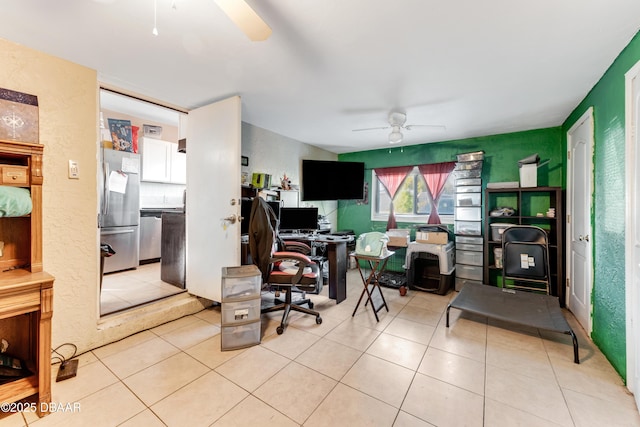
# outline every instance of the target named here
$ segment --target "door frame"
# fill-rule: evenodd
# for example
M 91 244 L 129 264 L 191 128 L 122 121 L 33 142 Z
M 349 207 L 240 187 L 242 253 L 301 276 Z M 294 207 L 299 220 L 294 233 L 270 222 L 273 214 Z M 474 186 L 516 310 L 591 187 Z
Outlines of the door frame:
M 589 175 L 589 208 L 590 216 L 593 209 L 593 197 L 594 179 L 593 174 L 594 166 L 593 162 L 594 140 L 594 122 L 593 107 L 591 106 L 583 114 L 570 128 L 567 132 L 567 157 L 566 162 L 567 166 L 566 205 L 566 219 L 571 220 L 573 213 L 573 207 L 571 203 L 573 187 L 573 161 L 569 159 L 571 143 L 572 133 L 587 120 L 590 120 L 590 150 L 591 152 L 589 170 L 593 171 Z M 566 233 L 566 249 L 565 258 L 567 279 L 565 285 L 565 305 L 571 309 L 570 300 L 571 291 L 569 287 L 573 286 L 571 274 L 571 267 L 572 241 L 573 241 L 571 224 L 565 221 Z M 589 272 L 588 295 L 591 295 L 593 288 L 593 266 L 592 245 L 590 251 L 589 267 L 591 271 Z M 586 334 L 590 336 L 593 325 L 593 318 L 589 314 Z M 588 298 L 589 304 L 588 310 L 591 315 L 593 306 L 591 298 Z M 589 221 L 589 235 L 593 236 L 591 221 Z
M 634 395 L 636 402 L 640 402 L 640 385 L 637 380 L 640 373 L 636 372 L 636 368 L 639 364 L 638 359 L 640 355 L 640 343 L 637 338 L 640 334 L 638 322 L 640 318 L 640 290 L 634 283 L 634 256 L 628 256 L 635 253 L 635 237 L 640 231 L 640 223 L 636 216 L 640 200 L 636 199 L 636 167 L 637 150 L 635 143 L 634 117 L 639 114 L 636 110 L 633 93 L 635 79 L 636 84 L 640 84 L 640 60 L 625 75 L 625 196 L 626 200 L 625 207 L 625 257 L 626 335 L 627 387 Z

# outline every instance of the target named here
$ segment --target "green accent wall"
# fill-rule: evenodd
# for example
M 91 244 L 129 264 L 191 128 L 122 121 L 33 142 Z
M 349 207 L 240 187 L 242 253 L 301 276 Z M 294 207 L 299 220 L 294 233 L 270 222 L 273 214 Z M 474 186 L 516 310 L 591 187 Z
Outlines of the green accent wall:
M 549 159 L 549 164 L 539 169 L 538 186 L 566 186 L 566 133 L 590 106 L 594 106 L 594 186 L 592 220 L 593 264 L 593 329 L 591 337 L 621 376 L 626 379 L 625 254 L 625 110 L 624 75 L 640 58 L 640 31 L 624 49 L 592 89 L 559 127 L 418 145 L 340 154 L 339 161 L 364 161 L 367 172 L 378 167 L 434 163 L 456 160 L 456 154 L 481 150 L 486 153 L 482 176 L 484 189 L 487 182 L 514 181 L 519 180 L 517 160 L 538 152 L 542 161 Z M 361 205 L 348 201 L 340 201 L 338 215 L 338 230 L 351 229 L 357 234 L 373 230 L 385 231 L 386 222 L 371 222 L 370 217 L 370 205 Z M 366 173 L 366 179 L 371 189 L 371 173 Z M 399 223 L 399 228 L 413 225 Z
M 640 33 L 637 33 L 598 82 L 562 125 L 562 134 L 565 145 L 567 132 L 589 107 L 594 106 L 594 186 L 592 219 L 593 235 L 593 291 L 592 296 L 593 308 L 592 317 L 593 323 L 592 338 L 622 377 L 626 379 L 626 324 L 625 301 L 625 166 L 625 74 L 640 58 Z
M 538 169 L 538 186 L 563 186 L 563 166 L 565 147 L 562 140 L 562 132 L 560 127 L 551 128 L 457 140 L 400 147 L 391 146 L 385 149 L 339 154 L 339 161 L 358 161 L 365 162 L 365 177 L 371 190 L 371 170 L 380 167 L 412 165 L 455 161 L 457 154 L 484 150 L 484 159 L 482 176 L 483 182 L 483 191 L 487 182 L 520 181 L 517 161 L 537 152 L 542 162 L 549 160 L 548 164 Z M 338 213 L 338 230 L 353 230 L 356 235 L 370 231 L 385 231 L 386 221 L 371 221 L 370 216 L 371 208 L 370 204 L 362 205 L 352 201 L 340 201 Z M 397 223 L 400 228 L 410 227 L 414 224 Z

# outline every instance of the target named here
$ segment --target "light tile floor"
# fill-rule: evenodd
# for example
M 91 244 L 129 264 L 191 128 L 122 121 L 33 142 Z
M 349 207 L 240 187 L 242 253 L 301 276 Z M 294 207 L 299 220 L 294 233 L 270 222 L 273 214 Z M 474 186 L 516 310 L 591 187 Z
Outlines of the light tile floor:
M 631 395 L 606 359 L 588 339 L 569 312 L 567 316 L 579 337 L 581 365 L 574 364 L 570 337 L 500 323 L 451 310 L 451 328 L 445 328 L 445 307 L 455 293 L 443 296 L 411 291 L 402 298 L 396 290 L 383 288 L 391 311 L 382 310 L 380 322 L 376 322 L 369 308 L 360 307 L 355 317 L 350 317 L 362 288 L 358 272 L 348 271 L 348 299 L 338 306 L 324 295 L 312 296 L 316 308 L 322 312 L 323 323 L 317 326 L 314 317 L 294 313 L 284 335 L 274 333 L 280 317 L 276 314 L 262 316 L 262 344 L 238 351 L 220 351 L 220 308 L 213 308 L 171 322 L 81 355 L 78 376 L 60 383 L 52 382 L 53 402 L 59 404 L 80 403 L 80 412 L 57 412 L 38 420 L 34 413 L 16 414 L 0 420 L 1 427 L 31 425 L 38 427 L 57 426 L 397 426 L 640 426 L 640 416 Z
M 185 291 L 178 287 L 162 281 L 160 271 L 160 262 L 144 264 L 135 269 L 125 271 L 106 274 L 103 278 L 101 297 L 101 315 L 105 315 L 128 309 L 183 292 Z

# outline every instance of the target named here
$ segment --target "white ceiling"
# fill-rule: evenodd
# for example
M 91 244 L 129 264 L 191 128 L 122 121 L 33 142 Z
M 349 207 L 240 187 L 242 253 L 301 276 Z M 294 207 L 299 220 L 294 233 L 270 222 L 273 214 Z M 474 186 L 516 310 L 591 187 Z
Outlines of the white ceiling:
M 274 30 L 268 41 L 251 42 L 211 0 L 175 0 L 175 10 L 171 0 L 157 0 L 157 36 L 153 36 L 154 0 L 0 0 L 2 37 L 97 70 L 100 81 L 189 110 L 232 95 L 241 95 L 243 121 L 337 153 L 388 147 L 388 129 L 356 132 L 352 129 L 386 126 L 388 111 L 397 107 L 407 112 L 407 124 L 446 125 L 446 132 L 420 128 L 405 131 L 403 145 L 465 138 L 560 125 L 640 28 L 640 0 L 246 0 Z

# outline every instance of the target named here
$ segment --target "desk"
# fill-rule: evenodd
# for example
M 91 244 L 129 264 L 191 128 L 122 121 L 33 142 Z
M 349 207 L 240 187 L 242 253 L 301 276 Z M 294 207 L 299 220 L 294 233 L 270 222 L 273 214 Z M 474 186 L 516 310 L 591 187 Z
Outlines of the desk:
M 370 303 L 376 319 L 376 321 L 379 321 L 378 312 L 384 307 L 388 312 L 389 310 L 385 300 L 378 280 L 381 274 L 384 270 L 388 260 L 394 255 L 394 252 L 390 251 L 379 257 L 356 254 L 355 252 L 350 254 L 350 256 L 354 257 L 363 283 L 364 288 L 360 296 L 352 315 L 352 318 L 354 316 L 364 295 L 367 294 L 367 299 L 365 303 L 365 307 Z M 359 261 L 367 261 L 371 269 L 369 276 L 365 279 Z M 378 307 L 376 307 L 373 299 L 377 288 L 381 303 Z
M 279 236 L 284 240 L 297 240 L 307 242 L 317 242 L 326 244 L 329 264 L 328 280 L 329 282 L 329 299 L 336 299 L 336 304 L 338 304 L 346 299 L 347 254 L 346 245 L 353 240 L 353 236 L 335 236 L 319 234 L 300 235 L 302 234 L 288 235 L 283 233 Z

